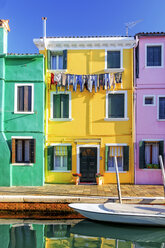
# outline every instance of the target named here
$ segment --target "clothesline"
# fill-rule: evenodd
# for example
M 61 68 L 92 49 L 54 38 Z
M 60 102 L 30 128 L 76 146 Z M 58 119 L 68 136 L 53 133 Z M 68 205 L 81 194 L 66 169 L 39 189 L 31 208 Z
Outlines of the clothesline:
M 71 85 L 73 85 L 73 91 L 77 91 L 77 85 L 80 85 L 80 91 L 83 92 L 85 87 L 89 92 L 92 92 L 93 87 L 95 88 L 95 92 L 97 92 L 101 87 L 106 90 L 111 89 L 111 87 L 114 89 L 116 85 L 120 83 L 122 89 L 122 74 L 121 72 L 117 73 L 112 73 L 83 75 L 71 74 L 67 74 L 60 72 L 58 73 L 51 73 L 51 77 L 50 88 L 54 85 L 56 86 L 56 90 L 58 90 L 58 87 L 65 87 L 65 90 L 69 90 Z

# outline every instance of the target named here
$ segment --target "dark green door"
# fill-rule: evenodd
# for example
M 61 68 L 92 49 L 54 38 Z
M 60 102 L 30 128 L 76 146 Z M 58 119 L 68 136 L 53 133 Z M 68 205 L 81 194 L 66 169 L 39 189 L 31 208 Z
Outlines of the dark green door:
M 89 148 L 80 148 L 80 171 L 81 175 L 80 182 L 86 182 L 95 183 L 96 181 L 95 174 L 96 176 L 97 170 L 97 148 L 93 148 L 87 147 Z

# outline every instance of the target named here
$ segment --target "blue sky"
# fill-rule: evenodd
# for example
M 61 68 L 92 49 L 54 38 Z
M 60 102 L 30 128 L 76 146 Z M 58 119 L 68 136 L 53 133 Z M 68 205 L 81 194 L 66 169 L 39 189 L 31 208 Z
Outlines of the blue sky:
M 125 35 L 125 23 L 139 20 L 143 21 L 139 23 L 136 26 L 129 30 L 129 35 L 133 35 L 138 32 L 144 32 L 165 31 L 165 0 L 100 0 L 28 0 L 0 0 L 0 19 L 9 19 L 10 28 L 11 30 L 8 37 L 8 52 L 18 52 L 23 53 L 27 52 L 32 53 L 38 51 L 33 42 L 33 38 L 38 38 L 42 36 L 42 16 L 47 16 L 47 36 L 68 36 L 91 35 Z

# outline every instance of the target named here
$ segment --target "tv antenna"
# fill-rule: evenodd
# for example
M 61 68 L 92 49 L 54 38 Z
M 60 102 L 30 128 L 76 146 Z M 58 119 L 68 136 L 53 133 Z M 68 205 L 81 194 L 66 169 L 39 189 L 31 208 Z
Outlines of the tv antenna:
M 126 36 L 128 36 L 128 30 L 132 28 L 138 23 L 142 21 L 143 20 L 138 20 L 136 21 L 125 23 L 126 31 Z

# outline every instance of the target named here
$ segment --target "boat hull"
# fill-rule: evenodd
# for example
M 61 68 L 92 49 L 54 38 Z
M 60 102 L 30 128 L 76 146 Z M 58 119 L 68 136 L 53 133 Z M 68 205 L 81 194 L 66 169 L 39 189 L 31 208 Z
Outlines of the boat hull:
M 128 224 L 139 225 L 158 226 L 165 226 L 165 215 L 163 216 L 158 214 L 152 215 L 139 214 L 129 213 L 117 213 L 106 209 L 103 204 L 78 204 L 74 203 L 76 204 L 69 204 L 69 206 L 78 212 L 82 215 L 90 219 L 100 221 L 117 223 Z

